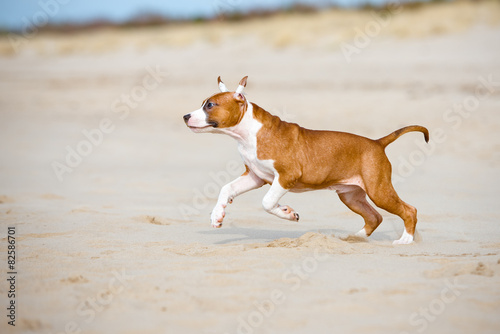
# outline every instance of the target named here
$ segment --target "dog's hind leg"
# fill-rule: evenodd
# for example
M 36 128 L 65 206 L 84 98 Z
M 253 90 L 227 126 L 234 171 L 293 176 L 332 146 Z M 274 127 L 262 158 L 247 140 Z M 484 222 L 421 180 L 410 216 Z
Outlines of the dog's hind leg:
M 338 194 L 340 199 L 349 209 L 358 214 L 362 216 L 365 222 L 363 229 L 356 233 L 356 235 L 364 237 L 370 236 L 377 227 L 379 226 L 383 219 L 381 215 L 369 204 L 366 198 L 366 192 L 360 187 L 354 187 L 353 191 L 343 192 Z
M 376 161 L 376 164 L 371 168 L 365 168 L 362 175 L 366 192 L 369 197 L 376 206 L 400 217 L 404 222 L 405 230 L 399 240 L 394 241 L 394 244 L 408 244 L 413 243 L 417 221 L 417 211 L 415 208 L 401 200 L 394 188 L 391 181 L 392 167 L 387 157 L 383 151 L 373 151 L 373 154 L 367 156 L 369 161 Z
M 393 242 L 395 244 L 409 244 L 413 242 L 416 229 L 417 219 L 417 209 L 401 200 L 391 184 L 390 181 L 383 182 L 371 187 L 367 184 L 367 193 L 371 200 L 379 207 L 387 211 L 400 217 L 404 222 L 405 230 L 400 239 Z

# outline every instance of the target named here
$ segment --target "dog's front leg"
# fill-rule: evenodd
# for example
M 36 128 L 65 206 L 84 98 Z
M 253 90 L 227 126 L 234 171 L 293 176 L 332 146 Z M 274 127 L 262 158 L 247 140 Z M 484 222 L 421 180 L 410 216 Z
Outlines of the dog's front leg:
M 294 221 L 299 221 L 299 214 L 287 205 L 279 205 L 278 202 L 288 191 L 281 186 L 277 178 L 276 177 L 269 190 L 266 194 L 263 199 L 262 204 L 264 208 L 267 212 L 275 215 L 281 218 Z
M 233 181 L 223 186 L 220 192 L 217 203 L 214 208 L 211 214 L 211 223 L 212 227 L 219 228 L 222 226 L 222 222 L 225 216 L 225 209 L 228 203 L 232 203 L 233 199 L 237 196 L 246 192 L 260 187 L 266 183 L 252 172 L 247 169 L 247 170 L 244 174 Z

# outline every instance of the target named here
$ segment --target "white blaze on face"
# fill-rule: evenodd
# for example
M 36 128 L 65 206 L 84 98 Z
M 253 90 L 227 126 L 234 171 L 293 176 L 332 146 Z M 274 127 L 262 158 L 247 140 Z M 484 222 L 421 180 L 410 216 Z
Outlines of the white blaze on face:
M 191 116 L 186 124 L 190 127 L 200 128 L 210 126 L 207 122 L 207 115 L 204 110 L 202 105 L 202 107 L 190 113 Z

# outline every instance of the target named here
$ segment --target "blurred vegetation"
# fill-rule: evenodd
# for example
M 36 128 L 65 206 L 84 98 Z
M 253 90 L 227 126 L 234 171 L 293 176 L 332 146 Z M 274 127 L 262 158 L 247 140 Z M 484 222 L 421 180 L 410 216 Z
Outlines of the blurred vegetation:
M 333 5 L 321 7 L 297 3 L 288 7 L 279 9 L 242 11 L 234 10 L 223 12 L 213 17 L 196 17 L 192 19 L 176 19 L 158 14 L 146 13 L 139 14 L 127 21 L 119 23 L 104 19 L 99 19 L 83 23 L 65 23 L 49 24 L 36 28 L 41 32 L 45 32 L 70 33 L 91 30 L 97 30 L 105 28 L 114 28 L 135 29 L 145 27 L 153 27 L 171 25 L 178 25 L 194 23 L 203 23 L 217 21 L 239 22 L 259 18 L 265 18 L 283 14 L 312 14 L 325 9 L 341 9 Z M 427 1 L 411 1 L 399 5 L 406 9 L 414 9 L 437 3 L 448 2 L 452 2 L 455 0 L 429 0 Z M 395 3 L 378 6 L 367 4 L 348 9 L 359 9 L 368 11 L 389 9 Z M 10 31 L 4 28 L 0 27 L 0 36 L 10 32 L 19 33 L 23 31 Z M 470 1 L 477 2 L 482 0 L 472 0 Z

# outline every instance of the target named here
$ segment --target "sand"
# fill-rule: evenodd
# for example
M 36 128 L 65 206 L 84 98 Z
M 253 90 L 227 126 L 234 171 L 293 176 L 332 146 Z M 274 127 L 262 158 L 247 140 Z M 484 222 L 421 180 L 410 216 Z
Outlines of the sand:
M 315 14 L 281 16 L 238 23 L 226 22 L 160 27 L 141 30 L 110 30 L 72 35 L 38 34 L 14 53 L 4 35 L 0 46 L 0 205 L 2 333 L 496 333 L 500 331 L 500 214 L 498 189 L 500 185 L 500 31 L 498 2 L 456 3 L 402 9 L 348 61 L 341 46 L 355 45 L 356 33 L 374 25 L 371 11 L 328 11 Z M 431 130 L 431 142 L 425 145 L 420 134 L 406 134 L 386 150 L 393 165 L 394 184 L 402 199 L 418 208 L 420 242 L 405 246 L 392 246 L 404 229 L 400 219 L 381 210 L 385 221 L 367 241 L 351 236 L 363 226 L 361 218 L 347 209 L 332 192 L 323 191 L 286 195 L 282 201 L 300 212 L 300 223 L 281 220 L 264 212 L 260 204 L 268 186 L 240 196 L 229 206 L 222 229 L 211 229 L 209 216 L 221 186 L 244 171 L 234 140 L 221 135 L 195 134 L 185 127 L 181 116 L 197 108 L 206 97 L 217 92 L 217 75 L 233 90 L 242 76 L 248 75 L 247 98 L 275 114 L 309 128 L 347 131 L 377 139 L 405 125 L 422 124 Z M 16 227 L 16 327 L 8 326 L 7 241 L 8 227 Z

